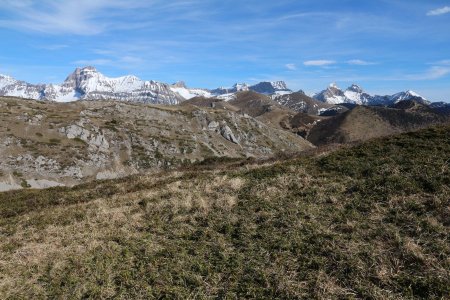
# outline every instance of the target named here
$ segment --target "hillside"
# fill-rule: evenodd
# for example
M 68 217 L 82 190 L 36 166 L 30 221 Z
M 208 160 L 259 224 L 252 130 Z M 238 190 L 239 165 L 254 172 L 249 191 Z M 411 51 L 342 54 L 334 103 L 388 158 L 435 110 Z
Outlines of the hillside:
M 91 183 L 71 188 L 61 187 L 44 190 L 28 190 L 0 193 L 0 294 L 4 299 L 31 298 L 58 298 L 73 299 L 102 298 L 143 299 L 231 298 L 328 299 L 446 299 L 450 294 L 449 265 L 450 175 L 448 166 L 450 149 L 450 126 L 442 126 L 371 141 L 352 148 L 347 147 L 329 154 L 256 164 L 242 162 L 212 166 L 206 169 L 200 167 Z
M 295 92 L 295 93 L 278 96 L 274 98 L 277 103 L 286 107 L 294 111 L 309 114 L 318 115 L 322 112 L 334 106 L 333 105 L 322 102 L 312 98 L 308 96 L 301 92 Z
M 239 92 L 235 95 L 235 99 L 228 101 L 228 103 L 239 109 L 242 113 L 245 113 L 253 117 L 257 117 L 269 112 L 276 110 L 288 111 L 288 108 L 284 107 L 280 105 L 274 101 L 268 96 L 252 91 L 248 91 L 244 92 Z
M 278 103 L 281 96 L 277 97 L 273 101 L 270 97 L 252 91 L 238 92 L 233 100 L 227 101 L 214 98 L 196 97 L 185 101 L 180 104 L 182 106 L 192 105 L 200 107 L 207 107 L 219 109 L 223 109 L 249 115 L 266 124 L 272 127 L 288 131 L 298 135 L 302 137 L 306 137 L 310 129 L 315 125 L 317 121 L 324 119 L 315 115 L 309 115 L 302 112 L 298 112 L 294 109 L 289 108 L 285 103 Z
M 311 142 L 316 145 L 320 145 L 334 143 L 348 143 L 367 140 L 373 138 L 414 130 L 428 126 L 450 121 L 449 117 L 435 112 L 422 104 L 413 104 L 412 107 L 410 102 L 399 102 L 396 106 L 397 108 L 374 107 L 368 106 L 358 106 L 350 110 L 323 121 L 319 123 L 311 129 L 307 138 Z
M 80 101 L 68 103 L 45 102 L 10 98 L 0 98 L 0 190 L 27 187 L 43 187 L 57 185 L 70 185 L 94 179 L 118 178 L 128 175 L 191 164 L 212 157 L 229 157 L 233 158 L 252 157 L 268 157 L 281 152 L 296 152 L 313 148 L 309 142 L 288 132 L 267 125 L 251 117 L 223 109 L 201 108 L 190 105 L 180 106 L 164 106 L 126 103 L 115 101 Z
M 202 97 L 195 97 L 188 100 L 182 102 L 178 105 L 185 106 L 192 105 L 200 107 L 205 107 L 221 109 L 228 110 L 234 112 L 238 112 L 239 108 L 236 107 L 221 99 L 210 97 L 212 98 Z

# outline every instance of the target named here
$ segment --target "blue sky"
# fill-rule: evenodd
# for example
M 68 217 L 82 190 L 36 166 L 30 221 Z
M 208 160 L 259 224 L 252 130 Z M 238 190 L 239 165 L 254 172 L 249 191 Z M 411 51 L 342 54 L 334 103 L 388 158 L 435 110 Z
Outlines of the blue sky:
M 147 80 L 151 79 L 171 83 L 183 79 L 189 86 L 212 88 L 231 85 L 236 82 L 254 83 L 265 80 L 285 80 L 292 89 L 303 89 L 308 92 L 315 92 L 323 89 L 332 81 L 343 87 L 357 83 L 370 93 L 389 94 L 403 90 L 411 89 L 434 101 L 450 101 L 450 1 L 386 0 L 361 1 L 297 0 L 248 0 L 244 1 L 188 0 L 158 1 L 122 0 L 2 0 L 0 7 L 0 72 L 32 83 L 47 82 L 59 83 L 78 66 L 93 65 L 107 76 L 136 75 Z

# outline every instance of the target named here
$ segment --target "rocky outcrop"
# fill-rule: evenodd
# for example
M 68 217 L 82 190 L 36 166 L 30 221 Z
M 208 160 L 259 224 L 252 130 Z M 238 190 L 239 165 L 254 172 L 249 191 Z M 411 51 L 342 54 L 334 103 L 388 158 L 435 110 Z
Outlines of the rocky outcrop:
M 106 152 L 109 148 L 109 144 L 107 140 L 100 130 L 96 127 L 91 127 L 91 131 L 77 124 L 72 124 L 68 126 L 61 128 L 60 132 L 66 135 L 70 139 L 79 139 L 85 142 L 89 147 L 93 151 L 97 150 L 102 152 Z
M 224 138 L 229 141 L 236 144 L 239 144 L 239 139 L 237 138 L 236 137 L 231 129 L 225 121 L 223 121 L 220 123 L 216 121 L 212 121 L 207 125 L 208 130 L 213 131 L 219 134 Z
M 125 103 L 114 101 L 87 101 L 68 104 L 12 99 L 1 99 L 0 108 L 5 112 L 0 120 L 0 139 L 0 181 L 9 186 L 44 186 L 54 182 L 59 184 L 70 185 L 96 179 L 115 178 L 164 168 L 174 168 L 183 165 L 197 162 L 209 157 L 266 157 L 282 151 L 296 152 L 314 147 L 309 142 L 288 132 L 281 131 L 259 121 L 248 115 L 223 110 L 190 106 L 167 107 Z M 14 179 L 8 182 L 9 175 Z
M 230 141 L 236 144 L 239 144 L 239 142 L 237 138 L 234 135 L 232 131 L 228 125 L 222 125 L 220 129 L 220 132 L 223 137 L 229 141 Z

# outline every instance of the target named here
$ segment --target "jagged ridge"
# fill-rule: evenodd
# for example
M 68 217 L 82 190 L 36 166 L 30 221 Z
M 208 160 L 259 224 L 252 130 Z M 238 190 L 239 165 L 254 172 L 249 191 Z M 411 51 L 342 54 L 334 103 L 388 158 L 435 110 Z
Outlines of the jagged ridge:
M 371 95 L 365 92 L 360 86 L 353 84 L 344 91 L 339 88 L 335 83 L 331 83 L 328 88 L 314 95 L 313 98 L 326 103 L 332 104 L 349 103 L 363 105 L 391 105 L 404 100 L 413 100 L 425 104 L 431 104 L 428 100 L 416 93 L 410 90 L 397 93 L 393 95 L 380 96 L 378 95 Z

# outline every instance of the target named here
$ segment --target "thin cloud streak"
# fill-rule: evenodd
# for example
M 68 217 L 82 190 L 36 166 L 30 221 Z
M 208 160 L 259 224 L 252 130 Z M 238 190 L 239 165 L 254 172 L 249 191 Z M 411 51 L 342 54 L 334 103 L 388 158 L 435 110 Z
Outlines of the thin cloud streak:
M 327 66 L 331 65 L 336 64 L 336 61 L 332 60 L 308 60 L 310 61 L 305 61 L 303 64 L 306 66 Z
M 445 6 L 445 7 L 440 8 L 429 11 L 426 15 L 429 16 L 437 16 L 445 14 L 450 13 L 450 8 L 449 6 Z
M 358 59 L 355 59 L 347 61 L 347 64 L 352 65 L 367 66 L 371 65 L 375 65 L 376 63 Z
M 406 76 L 406 79 L 411 80 L 434 80 L 439 79 L 446 76 L 446 75 L 450 74 L 450 67 L 436 66 L 430 68 L 427 72 L 423 73 L 424 74 L 410 75 Z
M 162 14 L 170 10 L 178 12 L 184 10 L 189 11 L 190 6 L 199 2 L 197 1 L 175 1 L 170 4 L 165 3 L 159 0 L 143 1 L 135 0 L 128 1 L 124 0 L 67 0 L 63 1 L 51 0 L 44 0 L 40 1 L 32 0 L 16 0 L 4 2 L 0 10 L 9 11 L 9 17 L 0 21 L 0 27 L 16 29 L 28 31 L 35 31 L 53 35 L 66 34 L 71 34 L 85 36 L 96 35 L 113 30 L 130 30 L 149 27 L 155 23 L 148 21 L 140 21 L 137 15 L 142 12 L 150 12 L 153 14 Z M 126 21 L 120 20 L 120 16 L 133 16 L 133 18 L 129 17 Z M 188 13 L 184 14 L 178 14 L 180 20 Z
M 290 64 L 286 64 L 285 66 L 287 69 L 292 71 L 297 70 L 297 68 L 295 64 L 289 63 Z

